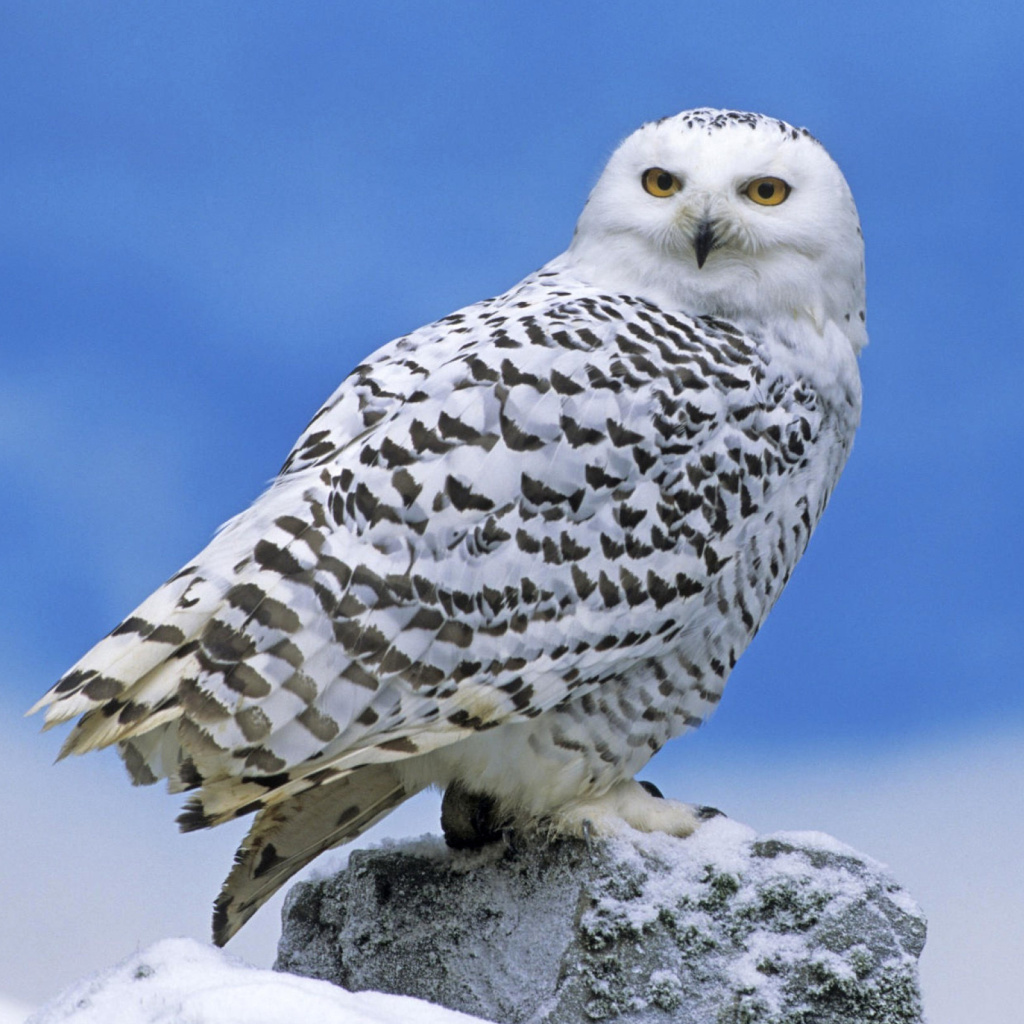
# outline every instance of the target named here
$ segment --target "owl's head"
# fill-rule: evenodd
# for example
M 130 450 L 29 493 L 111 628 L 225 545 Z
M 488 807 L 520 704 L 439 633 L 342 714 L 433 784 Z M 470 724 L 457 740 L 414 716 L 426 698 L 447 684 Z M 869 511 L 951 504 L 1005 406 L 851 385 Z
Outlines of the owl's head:
M 759 114 L 700 109 L 646 124 L 626 139 L 612 156 L 582 211 L 568 255 L 588 282 L 616 292 L 629 292 L 687 313 L 766 323 L 783 319 L 809 322 L 820 333 L 828 322 L 836 324 L 857 351 L 865 344 L 863 243 L 854 201 L 842 173 L 819 142 L 804 130 Z

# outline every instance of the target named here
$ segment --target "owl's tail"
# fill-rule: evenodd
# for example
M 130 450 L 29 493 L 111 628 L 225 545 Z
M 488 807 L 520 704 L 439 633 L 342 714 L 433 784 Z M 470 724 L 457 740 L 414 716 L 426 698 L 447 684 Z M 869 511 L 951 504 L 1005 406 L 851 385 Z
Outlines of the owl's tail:
M 418 790 L 406 787 L 393 767 L 386 763 L 360 768 L 335 780 L 306 790 L 288 801 L 269 804 L 259 811 L 248 834 L 235 855 L 235 864 L 214 904 L 213 941 L 222 947 L 268 899 L 292 876 L 321 853 L 354 839 Z
M 45 730 L 81 715 L 63 745 L 58 758 L 83 753 L 151 732 L 166 733 L 166 726 L 182 715 L 178 690 L 182 677 L 190 671 L 190 658 L 198 645 L 197 638 L 223 600 L 228 584 L 197 574 L 194 566 L 188 566 L 169 580 L 72 667 L 29 711 L 28 715 L 45 708 Z M 135 783 L 157 781 L 158 773 L 132 771 Z

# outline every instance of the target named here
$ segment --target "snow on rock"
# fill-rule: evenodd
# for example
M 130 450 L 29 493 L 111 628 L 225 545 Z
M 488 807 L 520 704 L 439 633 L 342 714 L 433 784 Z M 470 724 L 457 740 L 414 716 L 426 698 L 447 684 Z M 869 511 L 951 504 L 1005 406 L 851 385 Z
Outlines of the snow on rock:
M 0 994 L 0 1024 L 24 1024 L 32 1010 L 30 1006 Z
M 26 1024 L 216 1024 L 291 1024 L 298 1022 L 321 1024 L 483 1024 L 471 1017 L 405 996 L 347 992 L 327 983 L 253 968 L 240 960 L 189 939 L 167 939 L 137 953 L 112 968 L 77 983 L 30 1018 Z
M 289 894 L 276 969 L 331 981 L 353 991 L 374 990 L 410 995 L 504 1024 L 573 1024 L 601 1019 L 633 1024 L 744 1024 L 855 1024 L 916 1024 L 922 1020 L 916 964 L 925 940 L 925 923 L 919 908 L 879 864 L 821 833 L 793 832 L 759 836 L 745 826 L 719 816 L 685 840 L 640 832 L 591 845 L 572 840 L 508 847 L 499 845 L 476 854 L 452 853 L 437 838 L 353 853 L 346 869 L 335 876 L 299 884 Z

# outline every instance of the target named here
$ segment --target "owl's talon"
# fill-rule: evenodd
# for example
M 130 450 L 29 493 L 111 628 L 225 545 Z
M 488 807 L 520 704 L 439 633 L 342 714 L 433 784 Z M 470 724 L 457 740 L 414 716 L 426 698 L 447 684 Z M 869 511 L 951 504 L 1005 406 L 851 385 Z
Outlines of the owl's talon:
M 697 818 L 704 822 L 719 816 L 726 816 L 725 813 L 714 807 L 703 805 L 695 805 L 694 810 Z
M 650 794 L 655 797 L 664 799 L 664 795 L 662 792 L 654 783 L 647 780 L 637 780 L 640 786 L 641 786 Z
M 478 849 L 504 839 L 508 830 L 508 822 L 498 817 L 496 801 L 491 796 L 471 792 L 458 782 L 453 782 L 445 789 L 441 810 L 441 825 L 447 845 L 454 849 Z

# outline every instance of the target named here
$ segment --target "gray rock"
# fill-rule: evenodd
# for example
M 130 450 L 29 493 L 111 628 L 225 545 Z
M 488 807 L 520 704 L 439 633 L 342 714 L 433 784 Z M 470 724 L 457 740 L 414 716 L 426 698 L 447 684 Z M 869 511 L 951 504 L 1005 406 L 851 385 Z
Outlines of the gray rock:
M 493 847 L 478 854 L 454 853 L 434 838 L 352 854 L 348 868 L 335 876 L 296 885 L 288 897 L 276 969 L 334 982 L 346 988 L 410 995 L 494 1021 L 557 1024 L 602 1020 L 634 1024 L 865 1024 L 906 1024 L 923 1020 L 916 973 L 927 930 L 920 909 L 881 866 L 822 833 L 778 833 L 764 837 L 726 818 L 715 818 L 686 840 L 640 833 L 587 845 L 575 840 Z

